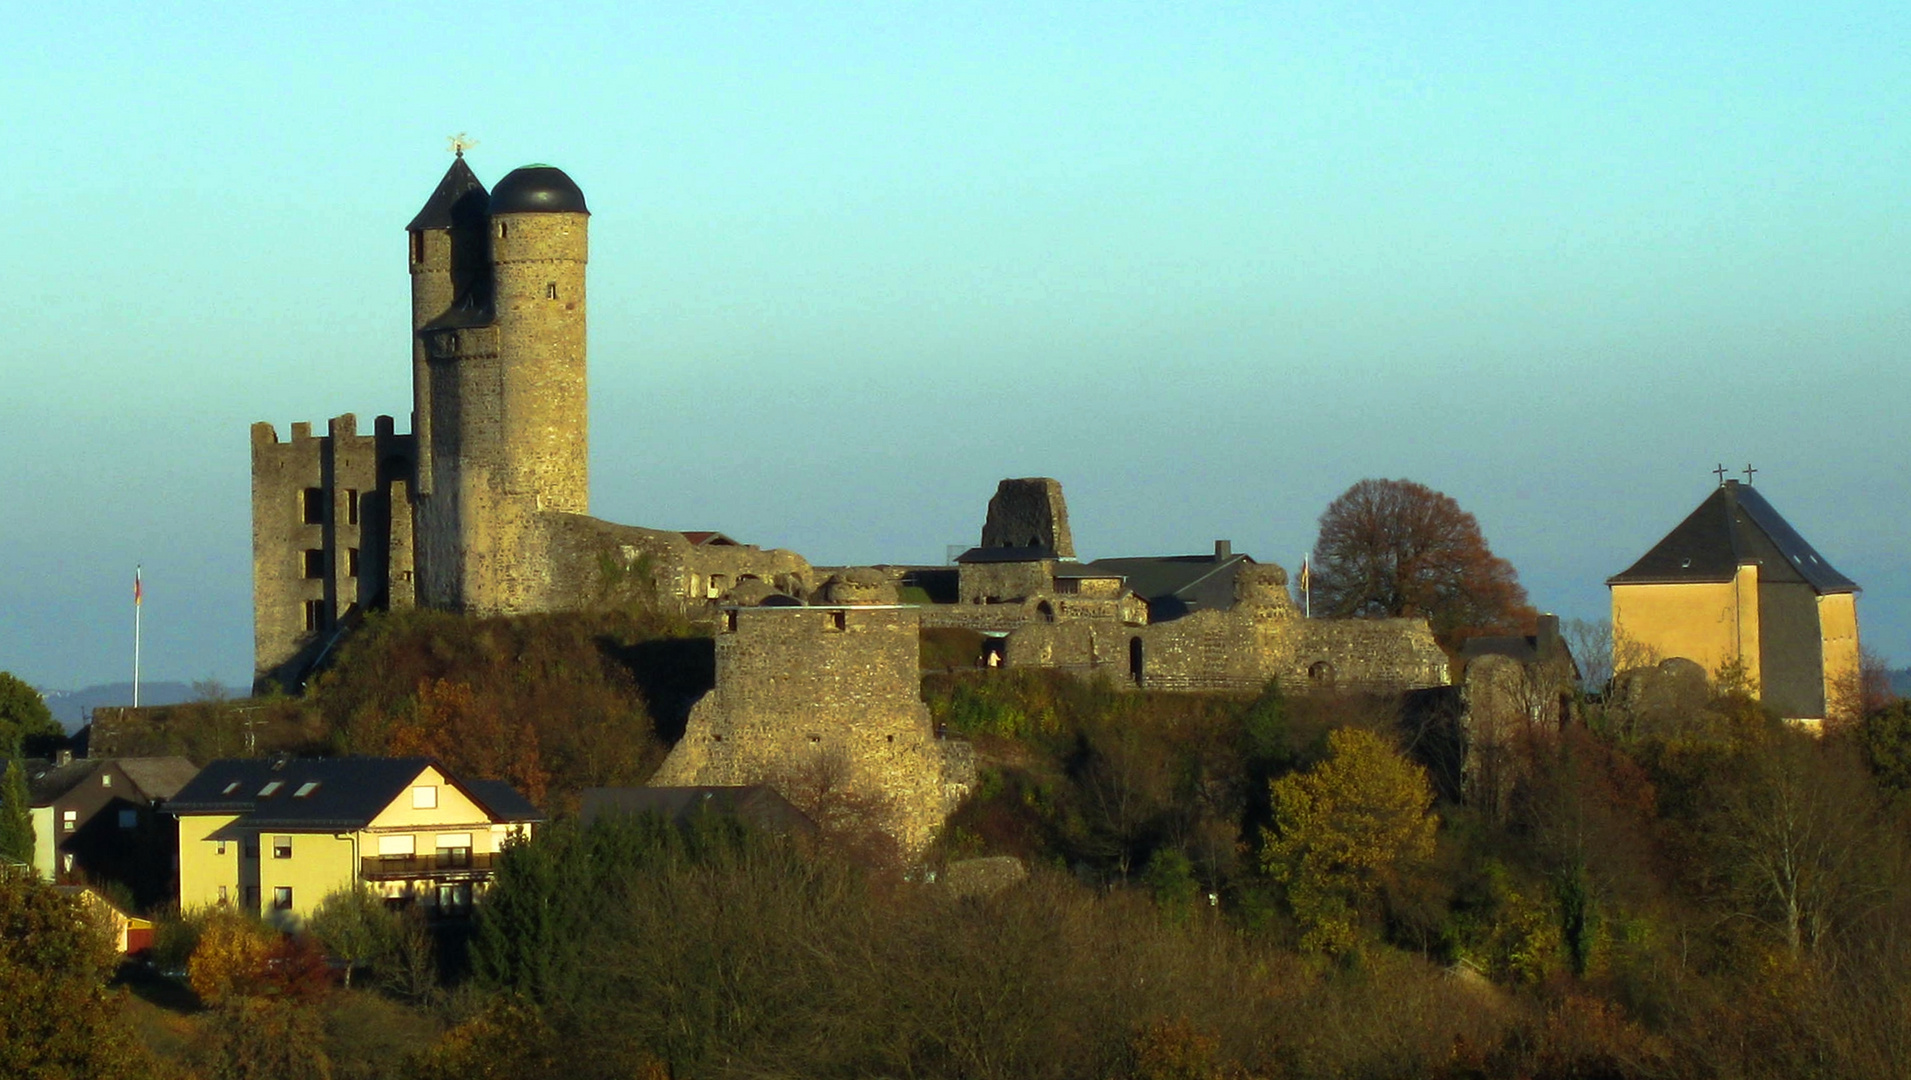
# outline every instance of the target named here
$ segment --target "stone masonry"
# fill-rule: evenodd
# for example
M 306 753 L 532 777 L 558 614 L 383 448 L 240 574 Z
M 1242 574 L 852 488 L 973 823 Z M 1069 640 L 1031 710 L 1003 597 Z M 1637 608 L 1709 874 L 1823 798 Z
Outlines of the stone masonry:
M 769 784 L 814 815 L 820 798 L 844 799 L 879 820 L 907 854 L 920 852 L 973 782 L 974 764 L 967 743 L 938 740 L 920 695 L 919 626 L 915 608 L 889 604 L 829 602 L 821 606 L 781 606 L 728 609 L 716 643 L 716 687 L 692 710 L 685 733 L 650 783 L 654 786 Z M 881 591 L 866 581 L 843 581 L 823 599 L 866 598 Z

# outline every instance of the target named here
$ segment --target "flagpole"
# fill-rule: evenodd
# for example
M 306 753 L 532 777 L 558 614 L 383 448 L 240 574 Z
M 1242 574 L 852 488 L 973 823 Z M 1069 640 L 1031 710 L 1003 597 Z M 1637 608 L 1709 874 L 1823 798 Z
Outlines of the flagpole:
M 138 709 L 141 672 L 141 617 L 143 609 L 143 593 L 141 569 L 136 563 L 135 600 L 135 646 L 132 706 Z
M 1310 555 L 1303 555 L 1301 576 L 1303 593 L 1304 617 L 1311 618 L 1311 566 Z

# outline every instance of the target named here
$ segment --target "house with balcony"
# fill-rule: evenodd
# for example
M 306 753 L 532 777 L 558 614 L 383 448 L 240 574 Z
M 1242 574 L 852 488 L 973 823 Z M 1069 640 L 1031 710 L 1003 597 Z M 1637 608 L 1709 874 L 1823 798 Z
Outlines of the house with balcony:
M 506 782 L 462 779 L 431 758 L 224 759 L 209 764 L 165 806 L 178 821 L 180 908 L 237 905 L 289 930 L 298 927 L 328 894 L 357 882 L 394 906 L 421 905 L 435 918 L 463 917 L 490 882 L 497 854 L 511 837 L 526 835 L 544 816 Z

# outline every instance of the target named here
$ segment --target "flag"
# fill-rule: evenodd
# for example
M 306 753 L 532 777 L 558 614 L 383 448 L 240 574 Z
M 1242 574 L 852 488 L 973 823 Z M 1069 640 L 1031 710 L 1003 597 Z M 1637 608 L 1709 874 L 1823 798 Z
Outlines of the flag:
M 143 601 L 143 587 L 140 567 L 136 567 L 135 584 L 133 596 L 136 608 L 141 606 Z
M 1300 577 L 1300 586 L 1304 592 L 1309 589 L 1311 582 L 1311 569 L 1309 557 L 1304 556 L 1301 568 Z

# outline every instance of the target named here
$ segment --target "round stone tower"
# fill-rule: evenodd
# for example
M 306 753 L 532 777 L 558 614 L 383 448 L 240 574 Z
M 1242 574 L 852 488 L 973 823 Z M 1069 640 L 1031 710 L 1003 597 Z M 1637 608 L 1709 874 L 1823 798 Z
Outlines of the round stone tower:
M 489 198 L 493 302 L 500 373 L 498 418 L 501 456 L 493 479 L 507 496 L 524 497 L 530 511 L 588 512 L 588 433 L 586 372 L 586 273 L 588 210 L 581 190 L 563 171 L 545 164 L 517 168 L 497 183 Z

